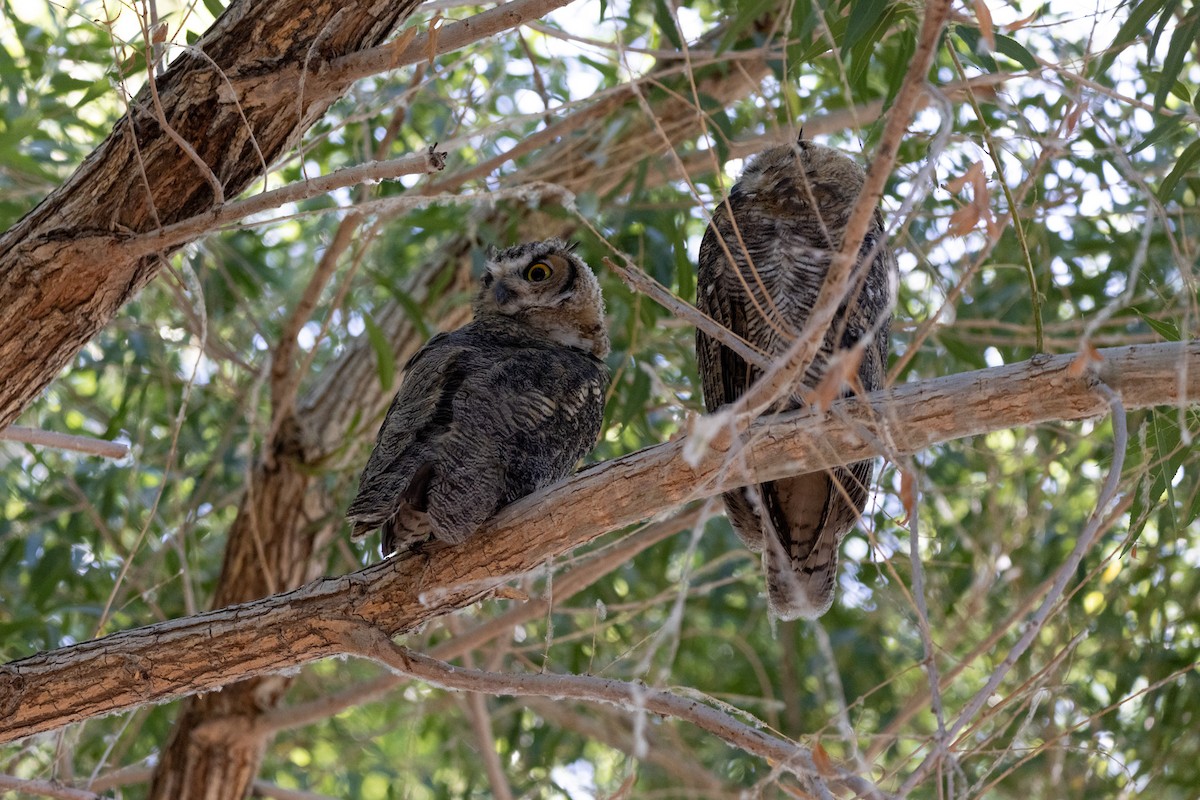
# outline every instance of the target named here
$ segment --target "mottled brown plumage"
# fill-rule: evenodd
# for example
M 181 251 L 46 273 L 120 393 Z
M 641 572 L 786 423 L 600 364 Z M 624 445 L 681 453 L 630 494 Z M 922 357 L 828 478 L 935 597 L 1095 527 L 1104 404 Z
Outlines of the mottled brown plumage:
M 432 536 L 447 543 L 462 543 L 502 506 L 565 477 L 597 441 L 609 375 L 602 360 L 610 351 L 599 284 L 588 266 L 561 240 L 551 239 L 492 252 L 473 304 L 474 319 L 459 329 L 434 336 L 407 364 L 402 384 L 386 416 L 360 482 L 359 493 L 346 512 L 356 539 L 380 527 L 384 555 Z
M 797 144 L 771 148 L 755 157 L 715 213 L 700 248 L 696 305 L 718 322 L 770 356 L 784 352 L 807 322 L 866 176 L 861 166 L 835 150 L 801 140 Z M 866 503 L 873 471 L 872 461 L 861 461 L 838 469 L 794 477 L 729 492 L 723 496 L 732 527 L 752 550 L 763 553 L 771 611 L 780 618 L 819 617 L 832 605 L 838 550 L 842 537 L 855 524 Z M 867 392 L 882 387 L 887 361 L 891 297 L 896 267 L 894 257 L 886 243 L 881 214 L 877 211 L 862 247 L 851 291 L 801 382 L 811 388 L 818 385 L 834 351 L 849 349 L 865 337 L 871 337 L 856 374 Z M 711 411 L 735 400 L 757 380 L 761 372 L 714 339 L 697 330 L 697 355 L 707 409 Z M 794 409 L 802 404 L 797 392 L 776 410 Z

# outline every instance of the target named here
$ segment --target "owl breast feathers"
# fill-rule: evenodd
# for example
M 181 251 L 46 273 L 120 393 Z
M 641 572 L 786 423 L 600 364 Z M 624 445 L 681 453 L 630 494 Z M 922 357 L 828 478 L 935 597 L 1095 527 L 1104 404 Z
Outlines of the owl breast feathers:
M 492 252 L 473 303 L 474 319 L 459 329 L 435 336 L 407 363 L 402 384 L 386 416 L 360 482 L 359 492 L 347 511 L 355 539 L 381 527 L 383 555 L 432 537 L 450 543 L 462 543 L 502 506 L 567 476 L 595 443 L 601 428 L 608 373 L 602 360 L 609 350 L 600 285 L 589 267 L 562 240 L 552 239 Z
M 795 144 L 768 149 L 754 158 L 714 214 L 700 246 L 696 304 L 701 310 L 769 356 L 782 354 L 807 322 L 866 177 L 857 163 L 833 149 L 801 140 Z M 723 495 L 728 515 L 736 532 L 751 549 L 763 553 L 770 609 L 783 619 L 820 617 L 832 604 L 839 544 L 865 507 L 873 471 L 872 461 L 861 461 L 839 468 L 747 487 Z M 897 265 L 886 243 L 881 216 L 877 209 L 858 258 L 849 293 L 801 381 L 810 389 L 819 383 L 833 354 L 867 340 L 856 374 L 864 391 L 882 387 L 887 363 L 891 299 Z M 696 347 L 706 406 L 711 411 L 737 399 L 760 377 L 760 371 L 712 338 L 698 331 Z M 776 409 L 781 411 L 801 406 L 798 392 Z

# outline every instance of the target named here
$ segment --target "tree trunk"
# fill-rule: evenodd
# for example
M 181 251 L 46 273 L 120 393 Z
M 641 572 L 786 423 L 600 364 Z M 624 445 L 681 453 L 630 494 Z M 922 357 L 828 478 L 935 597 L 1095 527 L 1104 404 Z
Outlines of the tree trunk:
M 219 608 L 260 598 L 301 585 L 319 576 L 320 560 L 312 557 L 337 529 L 328 496 L 316 487 L 312 470 L 305 469 L 303 462 L 293 455 L 276 458 L 273 470 L 259 466 L 228 536 L 222 572 L 212 607 Z M 157 764 L 149 798 L 244 797 L 257 774 L 269 737 L 254 733 L 252 724 L 236 725 L 239 719 L 250 721 L 262 710 L 276 705 L 291 681 L 278 673 L 240 682 L 222 690 L 188 698 Z M 204 735 L 205 722 L 221 720 L 220 735 Z
M 10 424 L 98 330 L 160 270 L 166 252 L 134 259 L 122 253 L 121 240 L 212 209 L 248 186 L 315 121 L 348 86 L 319 79 L 319 69 L 327 60 L 379 44 L 417 6 L 417 0 L 380 3 L 369 0 L 235 0 L 195 47 L 205 58 L 186 52 L 131 102 L 131 110 L 68 180 L 0 238 L 0 370 L 0 429 Z

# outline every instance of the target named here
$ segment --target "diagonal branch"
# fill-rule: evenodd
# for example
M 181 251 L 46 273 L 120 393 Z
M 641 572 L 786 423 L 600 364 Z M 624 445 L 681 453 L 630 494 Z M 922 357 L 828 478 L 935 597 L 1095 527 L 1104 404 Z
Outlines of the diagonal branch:
M 1200 340 L 1196 341 L 1106 349 L 1093 374 L 1078 368 L 1076 355 L 1036 357 L 1025 362 L 924 381 L 873 393 L 866 402 L 842 399 L 826 414 L 809 409 L 759 421 L 745 435 L 755 445 L 745 459 L 731 459 L 713 447 L 692 465 L 683 458 L 684 439 L 657 446 L 587 469 L 572 479 L 506 507 L 466 548 L 433 547 L 387 560 L 347 576 L 317 580 L 292 592 L 116 634 L 22 659 L 0 668 L 0 743 L 86 719 L 218 688 L 237 680 L 278 672 L 344 652 L 340 636 L 322 620 L 352 619 L 376 626 L 391 636 L 408 632 L 440 616 L 488 597 L 498 586 L 606 533 L 690 500 L 744 485 L 827 468 L 874 456 L 874 442 L 881 441 L 898 454 L 913 453 L 941 442 L 1021 425 L 1101 417 L 1110 408 L 1100 383 L 1117 393 L 1126 409 L 1200 403 Z

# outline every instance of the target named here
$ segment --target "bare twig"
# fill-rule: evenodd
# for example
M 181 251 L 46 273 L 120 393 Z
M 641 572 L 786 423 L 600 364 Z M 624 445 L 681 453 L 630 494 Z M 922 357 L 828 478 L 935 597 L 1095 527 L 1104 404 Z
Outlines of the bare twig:
M 956 734 L 979 713 L 1008 673 L 1037 637 L 1051 614 L 1058 605 L 1068 582 L 1075 573 L 1087 552 L 1091 550 L 1104 526 L 1107 508 L 1116 496 L 1128 441 L 1124 406 L 1119 395 L 1103 382 L 1098 382 L 1094 390 L 1106 399 L 1110 407 L 1113 430 L 1112 464 L 1097 499 L 1095 508 L 1070 555 L 1059 569 L 1049 592 L 1038 609 L 1027 623 L 1021 637 L 982 687 L 964 708 L 948 731 L 950 736 Z M 937 742 L 924 760 L 909 776 L 901 787 L 900 794 L 904 795 L 920 784 L 928 773 L 948 753 L 948 742 L 944 739 Z
M 337 189 L 366 182 L 393 180 L 405 175 L 428 174 L 444 168 L 446 154 L 430 147 L 428 151 L 383 162 L 371 162 L 341 169 L 327 175 L 301 181 L 214 208 L 210 212 L 169 225 L 143 235 L 124 240 L 120 245 L 131 258 L 140 257 L 168 250 L 204 234 L 249 216 L 331 192 Z
M 86 436 L 65 434 L 22 426 L 12 425 L 0 431 L 0 439 L 63 450 L 71 451 L 113 459 L 123 458 L 129 454 L 128 445 Z
M 557 8 L 567 5 L 571 0 L 513 0 L 474 16 L 440 27 L 431 41 L 430 32 L 421 32 L 410 40 L 402 37 L 394 42 L 341 57 L 329 62 L 318 73 L 317 79 L 325 84 L 340 85 L 383 72 L 428 60 L 432 57 L 459 50 L 467 45 L 542 16 Z
M 153 115 L 165 134 L 176 144 L 193 163 L 209 186 L 213 193 L 212 206 L 218 207 L 224 204 L 225 198 L 223 185 L 210 166 L 187 140 L 180 135 L 168 120 L 159 94 L 155 69 L 155 60 L 152 54 L 151 35 L 146 19 L 138 13 L 137 17 L 141 28 L 146 48 L 145 52 L 147 77 L 147 85 L 154 110 Z
M 38 780 L 29 780 L 10 775 L 0 774 L 0 789 L 8 789 L 24 794 L 66 800 L 102 800 L 101 796 L 90 791 L 72 788 L 55 782 Z
M 162 469 L 162 475 L 152 503 L 127 558 L 123 561 L 95 627 L 95 635 L 99 635 L 107 623 L 109 614 L 126 577 L 143 542 L 155 520 L 159 505 L 167 488 L 171 472 L 175 468 L 180 434 L 202 360 L 198 355 L 183 387 L 176 416 L 172 426 L 171 442 Z M 190 294 L 197 316 L 201 321 L 200 341 L 196 352 L 203 353 L 207 339 L 207 316 L 202 285 L 191 267 L 184 260 L 180 265 L 183 281 Z
M 680 299 L 658 281 L 631 262 L 626 266 L 619 265 L 606 256 L 602 261 L 604 265 L 615 272 L 632 290 L 646 295 L 681 319 L 692 324 L 726 346 L 748 362 L 766 370 L 770 363 L 766 355 L 735 333 L 729 330 L 695 307 Z M 593 232 L 599 237 L 599 232 L 592 228 Z
M 612 705 L 633 713 L 650 713 L 684 720 L 716 736 L 732 746 L 769 761 L 807 780 L 822 781 L 822 776 L 813 762 L 811 750 L 741 722 L 713 706 L 645 685 L 595 677 L 564 674 L 506 674 L 459 668 L 400 647 L 377 629 L 360 628 L 347 635 L 347 649 L 351 654 L 383 663 L 400 674 L 419 679 L 444 689 L 502 695 L 565 698 Z M 867 797 L 884 797 L 883 793 L 865 778 L 834 768 L 831 782 L 842 785 Z
M 498 800 L 513 800 L 514 796 L 496 749 L 491 716 L 487 706 L 487 697 L 481 693 L 471 693 L 462 699 L 476 740 L 476 748 L 483 762 L 490 787 L 492 796 Z M 468 654 L 467 667 L 473 669 L 474 665 Z
M 920 551 L 920 490 L 918 473 L 912 460 L 908 459 L 909 463 L 904 466 L 906 476 L 911 483 L 911 496 L 906 499 L 909 526 L 909 557 L 912 570 L 912 595 L 917 613 L 918 628 L 924 652 L 922 661 L 928 680 L 930 700 L 936 723 L 935 743 L 944 747 L 949 737 L 945 722 L 944 706 L 941 694 L 939 675 L 936 658 L 937 652 L 930 627 L 928 605 L 926 600 L 924 571 Z

